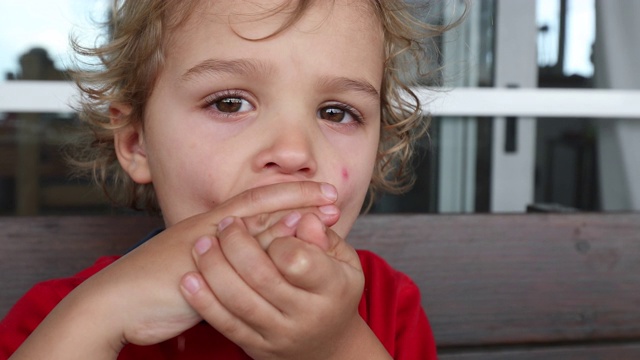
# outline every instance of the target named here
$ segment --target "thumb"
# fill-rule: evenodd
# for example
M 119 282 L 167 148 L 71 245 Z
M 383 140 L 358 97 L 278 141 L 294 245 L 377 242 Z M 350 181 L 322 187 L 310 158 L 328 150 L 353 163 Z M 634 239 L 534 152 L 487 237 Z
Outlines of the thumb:
M 296 237 L 308 243 L 316 245 L 326 252 L 330 247 L 330 241 L 327 236 L 326 232 L 327 228 L 321 220 L 315 214 L 304 214 L 297 225 L 295 236 Z
M 343 239 L 331 229 L 324 225 L 320 219 L 313 214 L 306 214 L 301 218 L 297 227 L 295 237 L 296 237 L 308 243 L 314 244 L 321 248 L 326 254 L 339 261 L 346 263 L 361 271 L 361 265 L 356 251 Z
M 362 267 L 357 252 L 349 243 L 330 228 L 327 228 L 326 233 L 328 246 L 326 252 L 330 256 L 341 262 L 345 263 L 362 272 Z

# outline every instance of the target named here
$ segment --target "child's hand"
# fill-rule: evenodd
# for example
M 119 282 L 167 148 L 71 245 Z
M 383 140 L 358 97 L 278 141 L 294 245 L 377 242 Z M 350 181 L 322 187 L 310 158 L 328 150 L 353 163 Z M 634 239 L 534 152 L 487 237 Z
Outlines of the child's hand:
M 197 270 L 191 255 L 195 240 L 204 234 L 215 234 L 219 221 L 231 215 L 246 217 L 251 233 L 260 234 L 294 209 L 303 213 L 311 212 L 317 214 L 329 226 L 337 221 L 339 213 L 322 214 L 317 207 L 330 206 L 335 200 L 335 196 L 327 196 L 321 184 L 313 182 L 275 184 L 249 190 L 221 204 L 210 212 L 192 217 L 172 226 L 86 281 L 68 296 L 61 303 L 32 335 L 20 352 L 28 358 L 38 358 L 39 351 L 44 351 L 54 358 L 57 348 L 65 357 L 72 348 L 74 353 L 82 354 L 85 347 L 97 360 L 100 349 L 116 354 L 125 343 L 146 344 L 157 343 L 175 336 L 199 322 L 202 318 L 186 302 L 178 289 L 179 280 L 185 273 Z
M 313 215 L 307 214 L 298 219 L 299 223 L 295 224 L 296 215 L 290 215 L 266 231 L 253 236 L 240 218 L 223 219 L 217 237 L 209 236 L 200 238 L 193 249 L 199 272 L 189 273 L 183 278 L 182 287 L 186 299 L 210 324 L 256 359 L 322 359 L 333 358 L 366 344 L 362 337 L 375 338 L 357 312 L 364 284 L 364 278 L 358 257 L 354 249 Z
M 194 241 L 204 234 L 216 234 L 217 225 L 222 219 L 232 214 L 245 217 L 250 232 L 256 234 L 262 232 L 280 219 L 291 208 L 307 212 L 334 200 L 328 199 L 323 194 L 319 183 L 288 183 L 253 189 L 239 195 L 222 204 L 212 211 L 186 220 L 169 228 L 159 235 L 137 254 L 134 250 L 130 255 L 137 261 L 130 260 L 125 272 L 140 272 L 132 269 L 135 261 L 150 271 L 145 275 L 138 274 L 134 277 L 145 279 L 143 283 L 130 288 L 146 288 L 142 293 L 147 296 L 138 299 L 139 306 L 131 307 L 134 311 L 127 315 L 126 319 L 134 319 L 126 329 L 124 335 L 126 341 L 138 344 L 153 344 L 177 335 L 200 321 L 201 317 L 186 304 L 177 289 L 181 274 L 196 269 L 190 254 Z M 337 221 L 338 214 L 328 216 L 320 214 L 325 222 L 332 224 Z M 156 278 L 156 282 L 150 284 L 150 279 Z M 141 309 L 145 309 L 145 314 L 141 314 Z

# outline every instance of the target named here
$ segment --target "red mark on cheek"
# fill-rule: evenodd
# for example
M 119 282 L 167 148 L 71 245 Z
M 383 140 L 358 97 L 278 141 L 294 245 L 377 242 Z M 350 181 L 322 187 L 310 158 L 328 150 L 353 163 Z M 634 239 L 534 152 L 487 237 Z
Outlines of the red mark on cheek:
M 342 177 L 344 181 L 347 181 L 349 178 L 349 174 L 347 169 L 345 168 L 343 168 L 342 171 Z

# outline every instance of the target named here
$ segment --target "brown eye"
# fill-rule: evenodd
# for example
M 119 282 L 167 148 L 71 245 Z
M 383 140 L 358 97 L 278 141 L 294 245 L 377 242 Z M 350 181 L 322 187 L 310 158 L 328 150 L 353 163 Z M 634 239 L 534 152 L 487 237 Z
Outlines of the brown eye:
M 242 110 L 243 106 L 246 101 L 240 98 L 234 98 L 230 97 L 228 98 L 224 98 L 219 100 L 214 103 L 214 107 L 221 112 L 228 113 L 234 113 L 238 112 Z
M 343 122 L 346 116 L 350 116 L 345 111 L 339 108 L 335 107 L 325 107 L 318 110 L 318 115 L 321 119 L 333 122 L 339 123 Z

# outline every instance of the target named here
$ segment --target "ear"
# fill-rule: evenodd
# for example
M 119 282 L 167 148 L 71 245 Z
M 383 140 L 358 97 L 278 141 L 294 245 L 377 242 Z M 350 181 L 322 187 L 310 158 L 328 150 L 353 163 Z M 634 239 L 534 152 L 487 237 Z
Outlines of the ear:
M 114 133 L 114 145 L 117 157 L 120 164 L 133 181 L 139 184 L 146 184 L 151 182 L 151 176 L 145 146 L 143 130 L 140 124 L 136 125 L 129 123 L 128 125 L 116 129 Z M 117 127 L 118 125 L 123 123 L 131 113 L 131 106 L 127 104 L 117 103 L 111 103 L 110 108 L 111 124 Z

